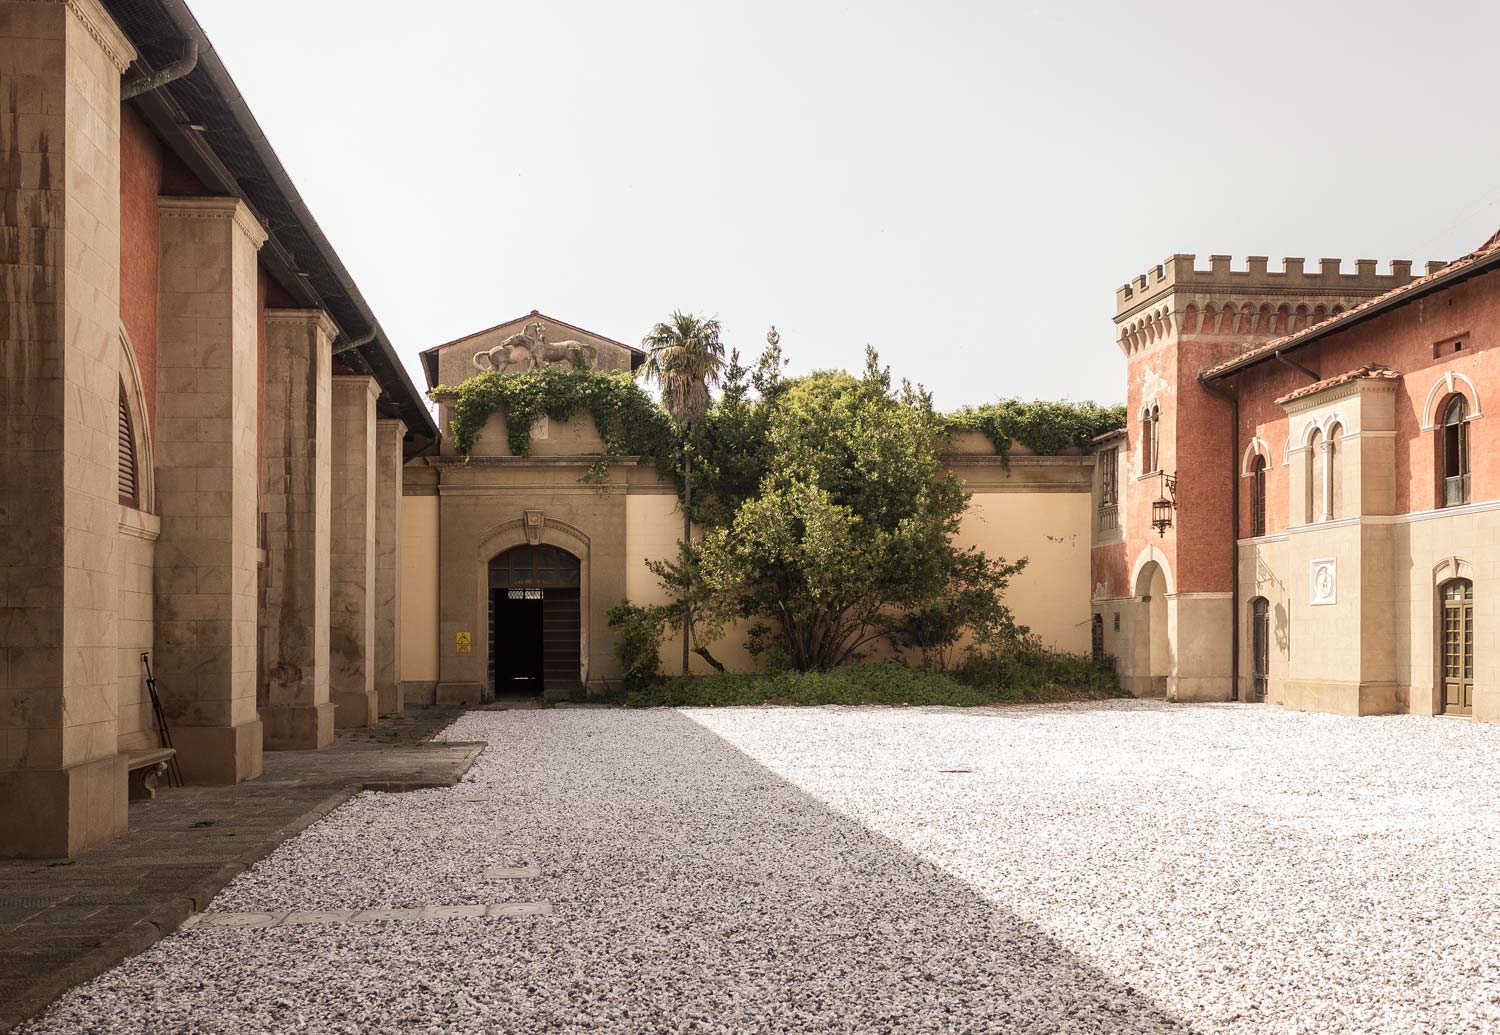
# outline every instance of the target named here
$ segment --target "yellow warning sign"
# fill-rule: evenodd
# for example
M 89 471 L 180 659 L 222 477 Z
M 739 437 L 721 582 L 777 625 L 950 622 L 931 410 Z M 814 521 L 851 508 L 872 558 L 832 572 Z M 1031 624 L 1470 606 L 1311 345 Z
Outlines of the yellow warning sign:
M 460 631 L 456 633 L 456 653 L 470 653 L 472 650 L 472 644 L 471 633 L 467 631 Z

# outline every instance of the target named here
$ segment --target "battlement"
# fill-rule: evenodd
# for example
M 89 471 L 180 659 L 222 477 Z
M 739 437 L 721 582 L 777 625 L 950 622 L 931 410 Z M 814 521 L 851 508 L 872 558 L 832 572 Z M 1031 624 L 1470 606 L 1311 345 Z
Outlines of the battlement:
M 1227 294 L 1256 292 L 1355 295 L 1373 296 L 1409 283 L 1414 277 L 1411 260 L 1390 259 L 1388 273 L 1377 273 L 1378 260 L 1355 259 L 1353 272 L 1342 271 L 1343 259 L 1319 258 L 1317 271 L 1307 271 L 1305 258 L 1283 258 L 1281 270 L 1269 270 L 1267 256 L 1248 256 L 1243 269 L 1233 269 L 1231 255 L 1211 255 L 1209 269 L 1197 269 L 1194 254 L 1176 254 L 1117 288 L 1117 319 L 1177 287 Z M 1430 273 L 1444 266 L 1445 262 L 1427 262 L 1425 271 Z

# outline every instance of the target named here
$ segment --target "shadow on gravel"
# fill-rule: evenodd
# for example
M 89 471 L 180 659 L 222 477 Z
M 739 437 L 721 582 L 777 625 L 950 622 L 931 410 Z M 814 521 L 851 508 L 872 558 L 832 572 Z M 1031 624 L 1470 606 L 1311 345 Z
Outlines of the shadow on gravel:
M 698 790 L 705 835 L 733 857 L 740 848 L 753 860 L 761 850 L 736 841 L 744 836 L 767 838 L 770 857 L 763 876 L 769 899 L 743 902 L 743 908 L 772 911 L 778 935 L 792 951 L 780 957 L 786 968 L 778 983 L 793 1014 L 799 1013 L 800 981 L 809 980 L 816 997 L 834 990 L 841 1022 L 820 1030 L 1021 1032 L 1192 1033 L 1192 1026 L 1058 944 L 1037 927 L 1023 921 L 893 841 L 836 812 L 687 717 L 674 712 L 658 712 L 669 716 L 682 749 L 679 758 L 706 761 L 704 769 L 677 775 Z M 705 866 L 698 879 L 724 895 L 724 912 L 735 911 L 734 866 L 722 875 Z M 717 815 L 711 792 L 721 790 L 720 806 L 740 799 L 767 822 L 762 825 Z M 739 950 L 719 945 L 698 963 L 732 968 Z M 732 984 L 738 976 L 731 970 L 720 975 Z M 786 1030 L 810 1030 L 793 1021 Z
M 1192 1027 L 957 880 L 806 794 L 690 718 L 671 710 L 555 710 L 471 713 L 454 733 L 493 744 L 458 787 L 419 796 L 365 796 L 241 879 L 231 896 L 233 909 L 356 907 L 510 899 L 549 900 L 555 913 L 526 920 L 324 925 L 267 930 L 198 928 L 163 942 L 60 1001 L 30 1035 L 100 1030 L 114 1033 L 405 1032 L 718 1033 L 1193 1035 Z M 518 845 L 540 864 L 540 876 L 500 888 L 478 877 L 506 845 Z

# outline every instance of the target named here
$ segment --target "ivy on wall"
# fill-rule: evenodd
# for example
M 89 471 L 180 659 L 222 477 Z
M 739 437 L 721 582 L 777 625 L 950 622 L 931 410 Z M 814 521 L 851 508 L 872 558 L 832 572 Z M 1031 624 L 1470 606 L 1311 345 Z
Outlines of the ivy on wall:
M 1056 455 L 1069 449 L 1086 447 L 1094 437 L 1125 426 L 1125 408 L 1121 406 L 1101 406 L 1091 402 L 1076 403 L 1057 401 L 1008 399 L 978 407 L 967 407 L 945 416 L 948 434 L 966 431 L 976 431 L 984 434 L 991 442 L 999 456 L 1007 457 L 1012 440 L 1040 455 Z
M 519 374 L 481 373 L 454 387 L 440 386 L 429 393 L 430 397 L 452 395 L 450 430 L 456 449 L 466 457 L 471 456 L 477 437 L 490 416 L 498 410 L 505 410 L 509 448 L 517 457 L 531 454 L 531 428 L 544 417 L 561 423 L 581 410 L 588 410 L 610 456 L 644 456 L 653 460 L 663 477 L 678 477 L 682 441 L 668 416 L 636 383 L 628 373 L 607 374 L 586 370 L 550 367 Z
M 582 410 L 588 410 L 610 456 L 639 456 L 653 460 L 662 476 L 681 482 L 681 436 L 668 416 L 628 373 L 608 374 L 586 370 L 551 367 L 520 374 L 481 373 L 456 386 L 439 386 L 429 396 L 452 395 L 450 431 L 457 450 L 468 457 L 488 417 L 503 407 L 507 421 L 508 444 L 513 454 L 526 457 L 531 451 L 531 429 L 542 417 L 563 422 Z M 1039 455 L 1055 455 L 1069 449 L 1086 447 L 1094 437 L 1125 426 L 1125 407 L 1056 401 L 1007 399 L 977 407 L 966 407 L 942 417 L 948 435 L 972 430 L 986 435 L 1000 457 L 1007 457 L 1013 440 Z M 754 445 L 736 434 L 720 448 L 749 451 Z M 735 400 L 736 407 L 759 407 L 761 400 Z M 703 441 L 707 454 L 713 453 L 712 442 Z M 712 424 L 715 414 L 712 410 L 706 424 Z M 715 412 L 726 404 L 718 401 Z

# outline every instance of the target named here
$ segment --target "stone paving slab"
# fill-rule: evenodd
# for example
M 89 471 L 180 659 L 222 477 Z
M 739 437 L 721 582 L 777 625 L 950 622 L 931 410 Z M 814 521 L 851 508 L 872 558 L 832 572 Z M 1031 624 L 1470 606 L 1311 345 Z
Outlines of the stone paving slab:
M 0 860 L 0 1034 L 39 1012 L 71 986 L 90 979 L 155 943 L 200 911 L 230 880 L 361 790 L 396 792 L 456 785 L 483 749 L 484 744 L 431 742 L 462 711 L 450 709 L 428 709 L 385 719 L 372 729 L 339 731 L 334 746 L 319 752 L 266 751 L 261 779 L 229 787 L 159 788 L 155 800 L 130 802 L 129 834 L 113 844 L 68 861 Z

